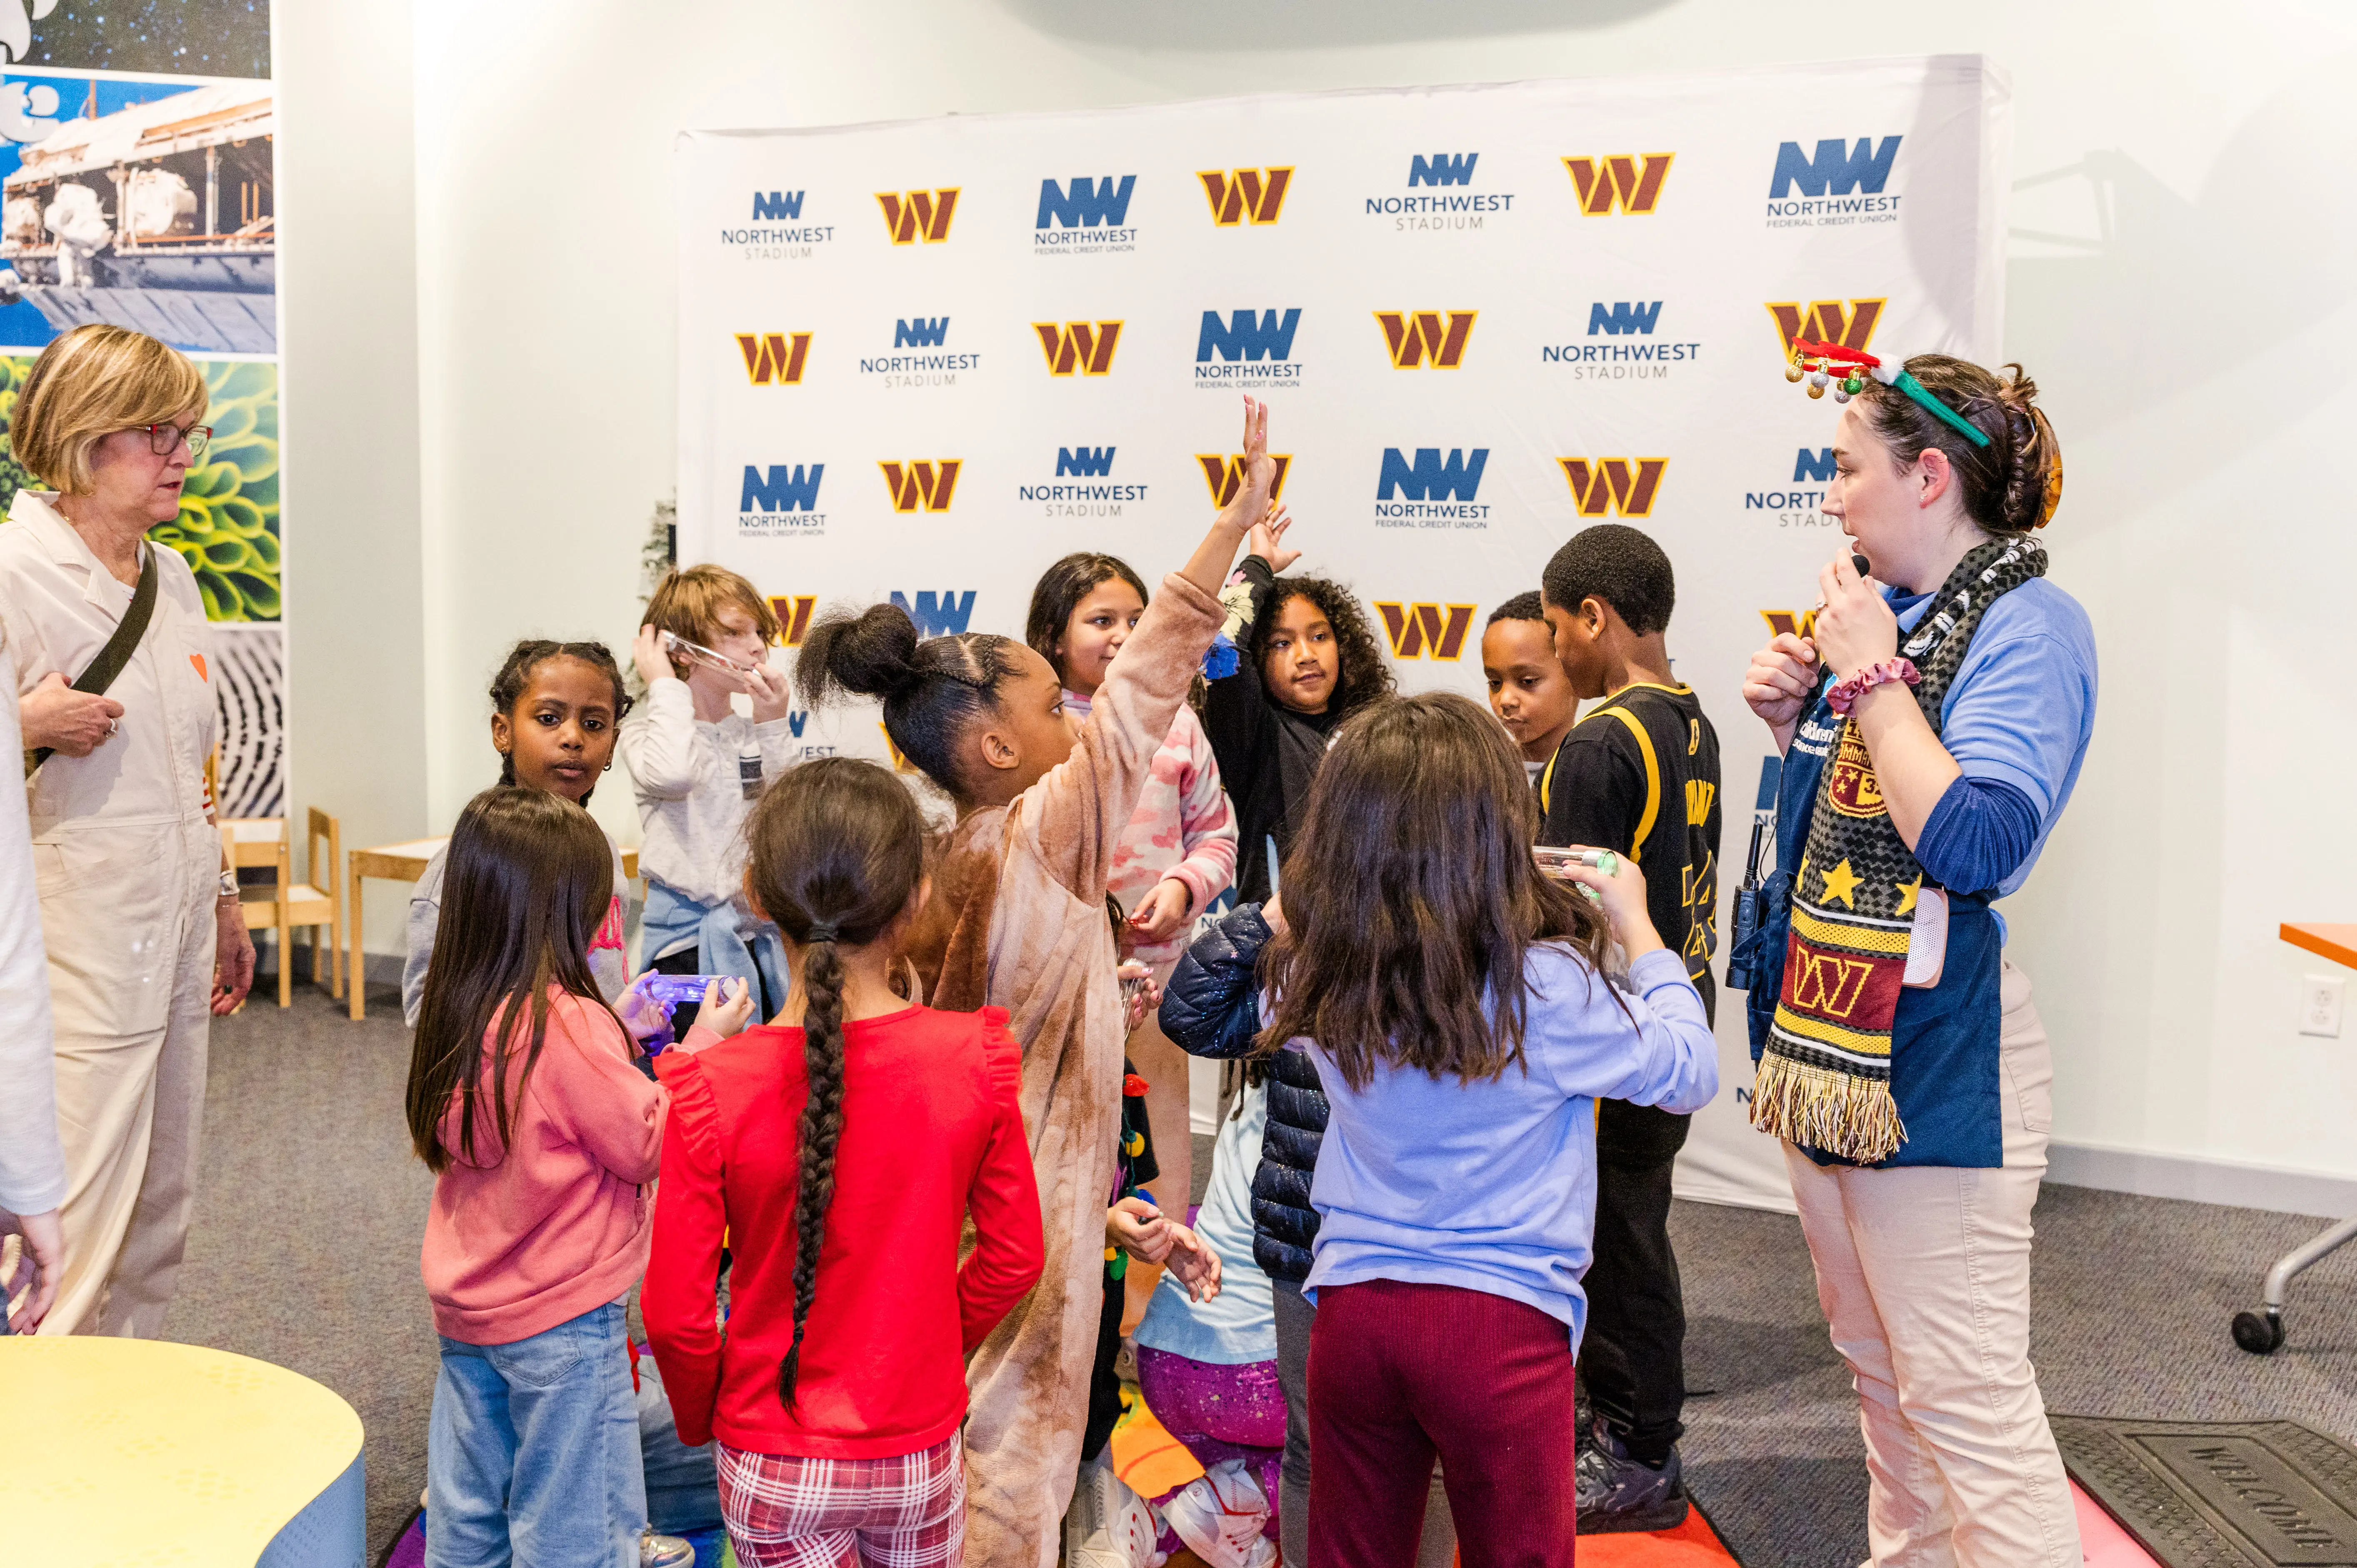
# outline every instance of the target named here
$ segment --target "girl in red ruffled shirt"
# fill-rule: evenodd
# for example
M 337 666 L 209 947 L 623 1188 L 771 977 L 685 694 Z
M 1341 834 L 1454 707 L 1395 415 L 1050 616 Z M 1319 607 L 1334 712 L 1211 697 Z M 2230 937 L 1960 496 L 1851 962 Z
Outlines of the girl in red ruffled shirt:
M 899 950 L 925 897 L 921 821 L 908 789 L 888 771 L 862 760 L 823 757 L 784 775 L 769 789 L 748 819 L 748 894 L 786 937 L 791 989 L 777 1019 L 694 1057 L 664 1057 L 657 1068 L 673 1096 L 642 1312 L 684 1444 L 715 1442 L 723 1513 L 740 1564 L 861 1561 L 919 1568 L 961 1562 L 964 1528 L 964 1358 L 1039 1279 L 1043 1262 L 1041 1209 L 1017 1095 L 1021 1052 L 999 1007 L 956 1015 L 909 1004 L 888 983 Z M 727 1323 L 716 1325 L 716 1283 L 724 1238 L 734 1257 Z M 977 1245 L 961 1266 L 960 1230 L 970 1215 Z

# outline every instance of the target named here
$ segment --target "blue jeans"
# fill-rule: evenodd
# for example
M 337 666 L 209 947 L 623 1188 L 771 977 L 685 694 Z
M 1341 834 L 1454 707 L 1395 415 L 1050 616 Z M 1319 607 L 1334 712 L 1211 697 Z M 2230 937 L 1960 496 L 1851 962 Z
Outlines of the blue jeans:
M 646 1509 L 638 1423 L 628 1361 L 624 1303 L 615 1302 L 509 1346 L 474 1346 L 444 1337 L 429 1429 L 426 1565 L 439 1568 L 636 1568 Z

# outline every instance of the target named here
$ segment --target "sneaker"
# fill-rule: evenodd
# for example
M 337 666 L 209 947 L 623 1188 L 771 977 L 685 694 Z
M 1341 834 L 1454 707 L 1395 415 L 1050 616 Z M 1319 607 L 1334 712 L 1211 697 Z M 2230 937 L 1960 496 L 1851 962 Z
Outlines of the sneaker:
M 1161 1509 L 1172 1530 L 1210 1568 L 1266 1568 L 1275 1556 L 1275 1546 L 1262 1534 L 1272 1509 L 1261 1487 L 1243 1461 L 1231 1458 L 1183 1487 L 1166 1501 Z
M 639 1557 L 640 1568 L 692 1568 L 695 1562 L 695 1549 L 689 1541 L 680 1537 L 655 1533 L 651 1528 L 641 1534 Z
M 1687 1518 L 1690 1503 L 1683 1487 L 1681 1460 L 1674 1446 L 1661 1467 L 1650 1466 L 1630 1456 L 1618 1436 L 1600 1420 L 1593 1426 L 1593 1443 L 1579 1455 L 1576 1470 L 1577 1531 L 1582 1535 L 1662 1530 L 1676 1527 Z
M 1152 1506 L 1116 1477 L 1103 1459 L 1082 1466 L 1075 1492 L 1063 1520 L 1064 1568 L 1161 1568 L 1168 1558 L 1156 1543 L 1162 1526 Z

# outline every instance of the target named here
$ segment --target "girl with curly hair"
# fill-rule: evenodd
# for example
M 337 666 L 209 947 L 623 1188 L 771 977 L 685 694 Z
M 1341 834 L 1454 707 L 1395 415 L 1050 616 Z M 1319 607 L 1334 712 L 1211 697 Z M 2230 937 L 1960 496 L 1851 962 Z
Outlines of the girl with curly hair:
M 1222 779 L 1236 808 L 1239 848 L 1235 894 L 1240 904 L 1266 900 L 1335 727 L 1351 714 L 1394 692 L 1394 675 L 1358 599 L 1347 587 L 1326 578 L 1278 576 L 1302 553 L 1282 544 L 1291 522 L 1280 506 L 1251 532 L 1250 553 L 1236 576 L 1252 596 L 1236 669 L 1208 683 L 1200 710 Z

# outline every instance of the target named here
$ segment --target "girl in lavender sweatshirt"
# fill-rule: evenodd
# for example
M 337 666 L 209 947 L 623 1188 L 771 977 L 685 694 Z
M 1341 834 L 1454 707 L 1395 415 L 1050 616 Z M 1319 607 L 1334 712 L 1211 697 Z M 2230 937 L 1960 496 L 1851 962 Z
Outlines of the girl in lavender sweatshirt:
M 1266 1049 L 1299 1038 L 1318 1065 L 1330 1107 L 1311 1193 L 1320 1221 L 1306 1291 L 1318 1305 L 1308 1369 L 1311 1446 L 1308 1567 L 1378 1568 L 1414 1561 L 1433 1458 L 1438 1456 L 1465 1562 L 1572 1564 L 1575 1423 L 1568 1390 L 1586 1312 L 1581 1288 L 1594 1225 L 1595 1100 L 1607 1097 L 1692 1112 L 1716 1093 L 1717 1056 L 1698 993 L 1646 916 L 1642 875 L 1626 860 L 1566 869 L 1568 886 L 1542 875 L 1530 852 L 1536 808 L 1513 744 L 1488 713 L 1463 697 L 1433 693 L 1376 705 L 1339 730 L 1285 867 L 1282 904 L 1268 907 Z M 1607 950 L 1616 940 L 1627 962 L 1625 983 L 1607 977 Z

